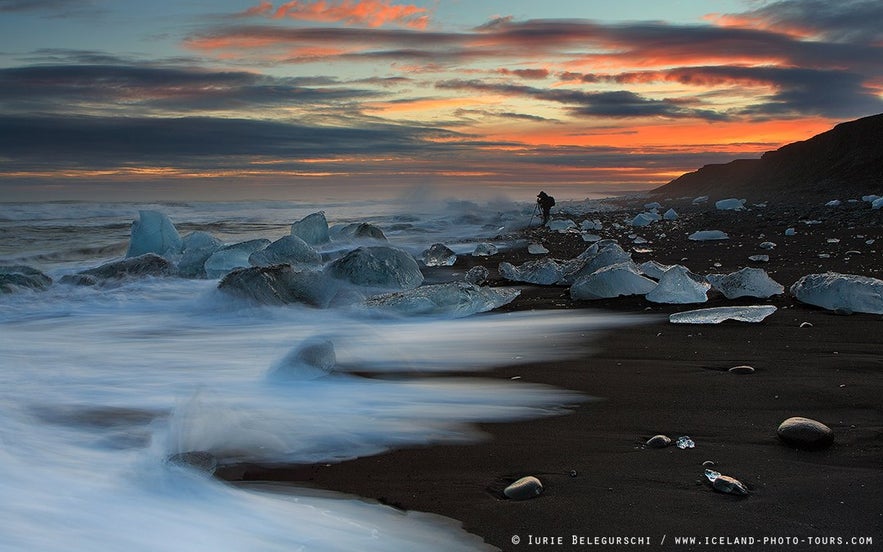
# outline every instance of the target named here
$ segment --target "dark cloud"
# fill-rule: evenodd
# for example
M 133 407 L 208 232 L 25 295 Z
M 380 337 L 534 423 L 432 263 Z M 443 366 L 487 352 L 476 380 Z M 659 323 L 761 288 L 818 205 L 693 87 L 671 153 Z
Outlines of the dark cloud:
M 103 11 L 97 7 L 97 2 L 93 0 L 0 0 L 0 13 L 37 13 L 49 18 L 81 17 L 86 16 L 95 16 Z
M 675 101 L 650 99 L 626 90 L 603 92 L 588 92 L 580 90 L 570 90 L 558 88 L 550 89 L 508 84 L 487 83 L 479 80 L 447 80 L 435 84 L 440 89 L 477 91 L 524 97 L 564 104 L 571 114 L 579 116 L 595 116 L 621 118 L 636 117 L 703 118 L 720 121 L 725 116 L 709 110 L 695 109 Z

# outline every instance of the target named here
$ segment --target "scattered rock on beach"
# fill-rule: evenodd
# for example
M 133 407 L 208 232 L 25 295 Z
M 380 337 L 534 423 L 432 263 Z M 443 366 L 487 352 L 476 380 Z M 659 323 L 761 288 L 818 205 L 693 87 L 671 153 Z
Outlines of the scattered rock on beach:
M 818 421 L 803 417 L 791 417 L 782 422 L 777 429 L 777 436 L 785 443 L 796 448 L 807 450 L 818 450 L 826 448 L 832 444 L 834 440 L 834 431 L 826 425 Z
M 665 435 L 660 434 L 654 436 L 647 441 L 645 445 L 651 448 L 665 448 L 671 445 L 672 441 L 669 437 Z
M 503 492 L 506 497 L 515 500 L 525 500 L 533 498 L 540 495 L 543 491 L 543 486 L 540 480 L 533 476 L 527 476 L 519 479 L 505 488 Z
M 745 485 L 737 479 L 725 475 L 721 475 L 712 482 L 712 486 L 714 490 L 722 493 L 738 495 L 739 496 L 746 496 L 750 493 Z

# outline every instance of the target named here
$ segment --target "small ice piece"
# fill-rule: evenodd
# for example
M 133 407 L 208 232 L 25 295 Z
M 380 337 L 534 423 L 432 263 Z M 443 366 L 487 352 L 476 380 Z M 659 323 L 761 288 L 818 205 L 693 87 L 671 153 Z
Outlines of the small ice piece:
M 394 290 L 412 289 L 417 287 L 423 282 L 424 278 L 415 259 L 407 252 L 401 249 L 387 246 L 369 246 L 357 248 L 331 263 L 326 267 L 325 272 L 336 279 L 347 281 L 356 285 Z
M 569 219 L 560 220 L 559 218 L 555 220 L 551 220 L 548 224 L 549 229 L 560 233 L 564 233 L 572 229 L 576 228 L 576 223 Z
M 464 281 L 477 285 L 481 285 L 486 282 L 490 273 L 488 268 L 477 264 L 468 270 L 464 277 Z
M 678 219 L 678 215 L 676 211 L 672 208 L 670 208 L 663 214 L 663 218 L 666 220 L 676 220 Z
M 836 238 L 828 238 L 826 241 L 827 243 L 832 244 L 840 243 L 840 239 Z
M 570 288 L 570 296 L 575 300 L 591 300 L 632 295 L 643 295 L 656 288 L 656 282 L 641 275 L 637 267 L 631 261 L 601 268 L 593 273 L 578 279 Z
M 500 274 L 505 278 L 511 281 L 524 282 L 541 285 L 551 285 L 561 280 L 563 273 L 562 267 L 552 259 L 545 258 L 540 260 L 530 261 L 516 267 L 510 263 L 506 262 L 500 263 L 498 269 Z
M 456 263 L 457 257 L 453 250 L 452 250 L 445 245 L 440 243 L 436 243 L 422 253 L 422 257 L 424 264 L 429 267 L 442 266 L 450 266 Z
M 320 211 L 309 215 L 298 221 L 294 222 L 291 226 L 290 234 L 298 237 L 308 244 L 313 245 L 320 245 L 330 242 L 329 230 L 324 211 Z
M 656 261 L 648 261 L 639 265 L 641 272 L 645 275 L 658 281 L 666 271 L 671 268 L 672 265 L 664 265 Z
M 524 500 L 534 498 L 543 492 L 543 486 L 540 480 L 533 476 L 527 476 L 519 479 L 504 489 L 503 493 L 507 498 L 515 500 Z
M 881 197 L 875 194 L 872 194 L 868 195 L 862 196 L 862 201 L 869 202 L 867 203 L 872 203 L 876 200 L 880 198 Z
M 835 199 L 835 200 L 828 201 L 825 205 L 827 207 L 835 207 L 840 206 L 842 202 L 839 200 Z
M 165 257 L 180 254 L 183 248 L 183 241 L 174 225 L 167 215 L 161 212 L 152 210 L 139 210 L 139 220 L 132 223 L 129 247 L 125 257 L 136 257 L 148 253 L 153 253 Z
M 873 210 L 880 209 L 883 205 L 883 197 L 876 199 L 872 202 L 871 206 Z
M 676 441 L 676 446 L 680 449 L 694 448 L 695 444 L 693 440 L 688 436 L 679 436 Z
M 728 320 L 753 323 L 759 323 L 778 309 L 772 305 L 756 305 L 749 306 L 720 307 L 694 310 L 674 313 L 669 316 L 669 322 L 679 324 L 718 324 Z
M 864 242 L 868 245 L 871 245 L 875 243 L 875 239 L 869 239 Z
M 751 255 L 748 259 L 754 262 L 769 262 L 770 257 L 768 256 L 770 255 Z
M 740 199 L 730 198 L 717 201 L 715 204 L 716 209 L 721 210 L 740 210 L 744 209 L 745 199 Z
M 650 210 L 656 209 L 660 209 L 662 207 L 660 203 L 658 202 L 652 202 L 650 203 L 644 204 L 644 208 Z
M 251 254 L 248 259 L 251 266 L 268 266 L 278 264 L 291 264 L 320 265 L 322 261 L 321 255 L 303 240 L 295 235 L 286 235 L 266 247 Z
M 397 292 L 371 297 L 366 302 L 367 306 L 387 311 L 411 316 L 418 315 L 444 315 L 458 318 L 489 311 L 509 303 L 520 294 L 520 290 L 508 288 L 494 288 L 478 286 L 467 282 L 450 282 L 446 283 L 422 286 L 415 289 Z
M 699 196 L 695 198 L 692 200 L 692 204 L 696 205 L 697 204 L 705 203 L 709 200 L 709 196 L 705 195 L 706 196 Z
M 474 256 L 490 256 L 494 255 L 498 253 L 498 248 L 493 244 L 487 242 L 483 242 L 476 245 L 476 246 L 472 254 Z
M 798 301 L 831 310 L 846 312 L 859 312 L 875 314 L 883 314 L 883 280 L 864 276 L 828 272 L 823 274 L 812 274 L 804 276 L 791 286 L 790 292 Z
M 770 250 L 774 249 L 776 246 L 775 242 L 766 241 L 759 244 L 759 247 L 763 249 Z
M 311 380 L 326 376 L 333 371 L 336 364 L 336 356 L 333 341 L 318 337 L 313 337 L 306 340 L 270 368 L 269 377 L 278 380 Z
M 640 213 L 633 218 L 630 224 L 635 227 L 644 227 L 649 225 L 657 220 L 648 213 Z
M 252 254 L 270 245 L 270 241 L 266 239 L 261 238 L 229 245 L 222 247 L 216 251 L 205 261 L 204 266 L 205 273 L 208 278 L 219 278 L 237 268 L 245 268 L 251 266 L 249 259 Z
M 707 301 L 707 293 L 712 286 L 702 278 L 690 272 L 687 268 L 680 265 L 675 265 L 663 274 L 657 286 L 646 295 L 647 300 L 657 303 L 676 304 L 702 303 Z
M 789 228 L 785 230 L 784 235 L 787 236 L 792 236 L 796 235 L 796 229 L 792 227 L 789 227 Z
M 581 234 L 581 236 L 584 242 L 586 242 L 593 243 L 601 240 L 603 238 L 602 237 L 596 234 L 586 233 Z
M 636 236 L 633 240 L 634 245 L 635 244 L 645 244 L 650 242 L 646 239 L 640 236 Z
M 710 274 L 705 277 L 713 288 L 719 291 L 728 299 L 733 299 L 741 297 L 749 297 L 766 298 L 784 293 L 784 286 L 773 280 L 764 269 L 747 267 L 735 272 L 727 274 Z
M 705 471 L 705 475 L 708 480 L 713 483 L 716 479 L 720 477 L 722 475 L 718 472 L 710 469 L 706 469 Z
M 751 493 L 744 484 L 735 478 L 725 475 L 719 475 L 712 481 L 712 486 L 715 491 L 727 494 L 732 494 L 740 496 L 746 496 Z
M 528 245 L 528 253 L 533 254 L 545 254 L 549 253 L 549 250 L 541 244 L 536 243 L 532 243 Z
M 730 238 L 725 232 L 718 230 L 703 230 L 695 232 L 688 237 L 689 240 L 696 241 L 726 240 Z

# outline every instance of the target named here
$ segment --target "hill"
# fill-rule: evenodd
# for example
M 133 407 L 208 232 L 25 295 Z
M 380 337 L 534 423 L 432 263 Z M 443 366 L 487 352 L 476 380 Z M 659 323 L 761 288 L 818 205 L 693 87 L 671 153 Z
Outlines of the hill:
M 804 141 L 792 143 L 762 155 L 760 159 L 742 159 L 723 164 L 707 165 L 694 172 L 687 173 L 663 186 L 652 190 L 651 194 L 664 194 L 669 197 L 709 195 L 713 200 L 728 197 L 746 198 L 753 201 L 799 199 L 809 196 L 813 198 L 844 199 L 875 193 L 883 194 L 883 113 L 836 125 L 832 129 Z

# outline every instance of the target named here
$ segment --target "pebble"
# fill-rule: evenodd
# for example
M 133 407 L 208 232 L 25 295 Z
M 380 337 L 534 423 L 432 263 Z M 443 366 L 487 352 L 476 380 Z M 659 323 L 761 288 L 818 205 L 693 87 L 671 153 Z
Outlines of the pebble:
M 747 496 L 749 492 L 748 488 L 740 481 L 732 477 L 724 475 L 719 475 L 712 483 L 713 490 L 723 493 L 732 494 L 742 496 Z
M 834 440 L 834 434 L 833 430 L 821 422 L 811 419 L 803 417 L 791 417 L 780 424 L 777 430 L 777 435 L 784 443 L 797 448 L 807 450 L 818 450 L 826 448 L 832 444 Z
M 753 374 L 756 370 L 752 367 L 747 365 L 739 365 L 741 366 L 736 366 L 729 369 L 728 372 L 739 375 Z
M 506 497 L 515 500 L 525 500 L 533 498 L 540 495 L 543 491 L 543 486 L 539 479 L 533 476 L 527 476 L 519 479 L 505 488 L 503 492 Z
M 667 447 L 671 445 L 672 441 L 668 436 L 660 434 L 661 435 L 656 435 L 651 438 L 646 442 L 646 446 L 653 448 L 663 448 Z

